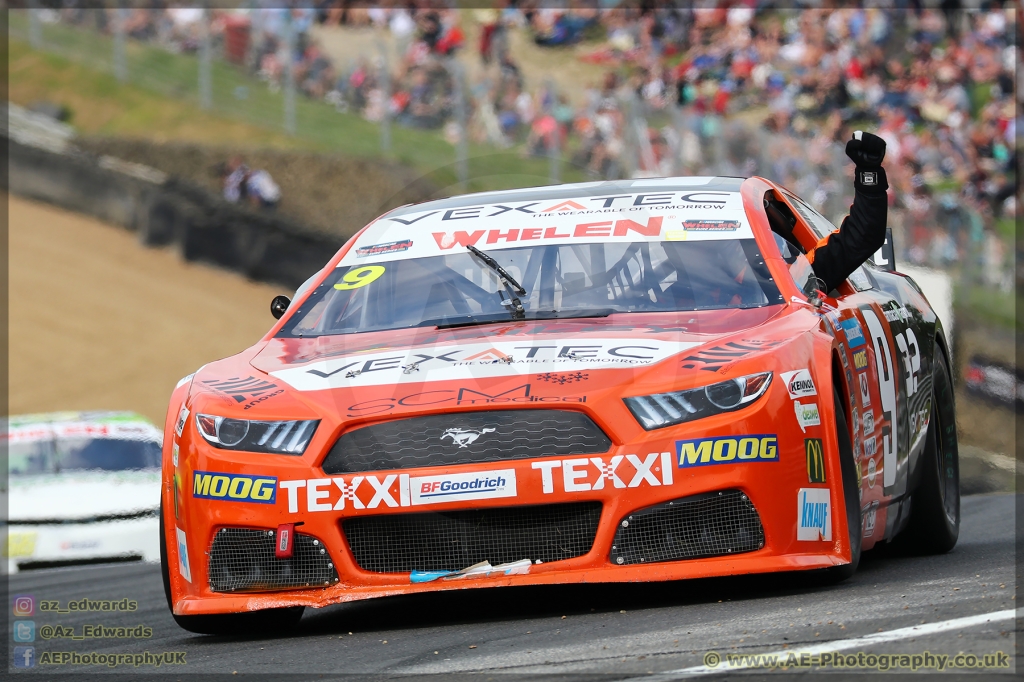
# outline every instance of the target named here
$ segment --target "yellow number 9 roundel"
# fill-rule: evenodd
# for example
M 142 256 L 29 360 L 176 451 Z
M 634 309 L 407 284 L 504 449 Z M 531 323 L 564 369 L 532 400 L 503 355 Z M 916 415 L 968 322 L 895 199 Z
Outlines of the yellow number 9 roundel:
M 378 279 L 385 271 L 385 267 L 377 265 L 370 265 L 350 270 L 342 279 L 342 281 L 335 284 L 334 288 L 340 290 L 351 290 L 363 287 Z

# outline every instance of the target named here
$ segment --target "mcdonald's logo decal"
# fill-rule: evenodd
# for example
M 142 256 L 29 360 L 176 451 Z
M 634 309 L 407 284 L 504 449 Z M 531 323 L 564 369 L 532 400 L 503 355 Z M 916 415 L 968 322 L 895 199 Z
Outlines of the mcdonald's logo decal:
M 821 439 L 814 438 L 812 439 L 805 439 L 805 449 L 808 480 L 811 483 L 826 483 L 823 443 Z

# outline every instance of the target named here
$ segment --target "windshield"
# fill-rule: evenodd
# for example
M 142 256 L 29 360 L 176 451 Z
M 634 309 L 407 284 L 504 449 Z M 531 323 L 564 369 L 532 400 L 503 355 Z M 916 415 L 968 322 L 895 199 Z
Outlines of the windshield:
M 114 439 L 108 438 L 58 438 L 60 439 L 9 443 L 9 473 L 13 475 L 56 473 L 89 470 L 116 471 L 158 468 L 160 464 L 161 449 L 159 444 L 151 441 Z
M 534 246 L 485 250 L 528 292 L 521 297 L 526 319 L 603 316 L 619 312 L 661 312 L 751 308 L 783 303 L 754 239 L 612 242 Z M 471 253 L 462 251 L 443 255 L 338 267 L 289 319 L 278 335 L 287 337 L 332 335 L 403 328 L 512 320 L 507 303 L 508 293 L 495 271 Z

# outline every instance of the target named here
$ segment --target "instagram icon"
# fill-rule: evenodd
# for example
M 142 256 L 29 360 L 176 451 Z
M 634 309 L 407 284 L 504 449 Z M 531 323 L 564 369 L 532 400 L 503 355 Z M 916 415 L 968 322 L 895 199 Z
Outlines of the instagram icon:
M 13 614 L 17 617 L 24 617 L 34 615 L 34 606 L 35 604 L 33 595 L 16 595 L 13 600 Z

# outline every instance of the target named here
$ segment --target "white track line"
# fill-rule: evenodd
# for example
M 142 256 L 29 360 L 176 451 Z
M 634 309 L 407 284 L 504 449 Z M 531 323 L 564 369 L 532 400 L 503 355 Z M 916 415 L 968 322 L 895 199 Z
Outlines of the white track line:
M 1015 615 L 1024 615 L 1024 609 L 1014 610 L 1006 610 L 875 633 L 856 638 L 830 641 L 807 646 L 780 650 L 761 655 L 765 657 L 776 655 L 784 659 L 794 654 L 798 657 L 802 654 L 812 655 L 858 648 L 970 627 L 990 622 L 1014 619 Z M 721 664 L 713 668 L 702 665 L 643 676 L 623 682 L 659 682 L 694 676 L 719 674 L 743 670 L 755 667 L 751 664 L 729 664 L 727 657 L 723 654 Z

